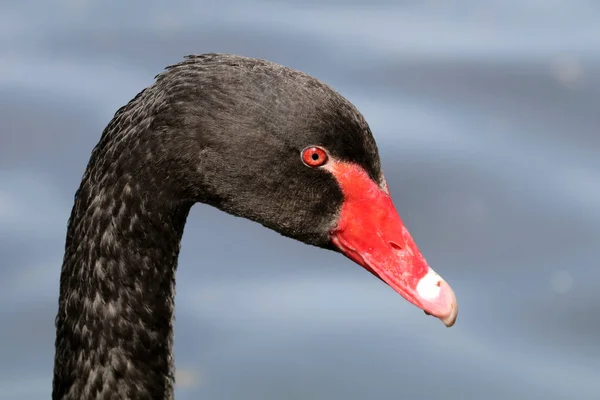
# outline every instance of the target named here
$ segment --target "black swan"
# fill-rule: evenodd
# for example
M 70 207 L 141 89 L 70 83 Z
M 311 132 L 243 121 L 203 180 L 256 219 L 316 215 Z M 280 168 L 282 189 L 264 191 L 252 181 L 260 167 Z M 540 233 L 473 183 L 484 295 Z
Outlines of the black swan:
M 408 301 L 452 327 L 459 311 L 452 288 L 428 266 L 396 211 L 382 172 L 377 147 L 367 122 L 354 106 L 330 87 L 308 75 L 267 61 L 225 54 L 207 54 L 188 57 L 157 75 L 155 82 L 117 111 L 93 150 L 75 198 L 68 225 L 60 285 L 52 398 L 56 400 L 109 399 L 169 399 L 173 398 L 174 366 L 172 350 L 175 274 L 186 217 L 194 203 L 203 202 L 231 214 L 253 220 L 288 237 L 343 254 L 385 282 Z

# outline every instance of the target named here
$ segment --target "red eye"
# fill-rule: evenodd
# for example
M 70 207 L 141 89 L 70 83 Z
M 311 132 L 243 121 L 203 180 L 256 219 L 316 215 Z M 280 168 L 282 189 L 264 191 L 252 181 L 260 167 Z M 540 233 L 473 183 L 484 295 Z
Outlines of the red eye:
M 322 148 L 316 147 L 309 147 L 304 149 L 302 153 L 302 157 L 303 161 L 307 166 L 314 167 L 318 167 L 323 165 L 328 161 L 328 156 L 326 152 Z

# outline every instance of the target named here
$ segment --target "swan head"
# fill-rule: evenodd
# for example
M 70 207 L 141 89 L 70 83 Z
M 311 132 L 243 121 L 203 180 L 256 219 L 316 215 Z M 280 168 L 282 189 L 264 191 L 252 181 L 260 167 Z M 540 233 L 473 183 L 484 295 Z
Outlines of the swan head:
M 270 62 L 228 55 L 195 56 L 167 69 L 141 97 L 152 100 L 155 116 L 152 121 L 139 120 L 159 136 L 159 143 L 172 142 L 168 152 L 156 149 L 157 161 L 171 166 L 171 170 L 161 172 L 167 181 L 176 180 L 177 196 L 182 199 L 210 204 L 228 213 L 255 221 L 286 236 L 308 244 L 338 251 L 379 278 L 411 303 L 438 318 L 448 327 L 454 324 L 458 310 L 456 298 L 450 286 L 429 266 L 397 212 L 382 171 L 378 149 L 369 126 L 359 111 L 346 99 L 327 85 L 305 74 Z

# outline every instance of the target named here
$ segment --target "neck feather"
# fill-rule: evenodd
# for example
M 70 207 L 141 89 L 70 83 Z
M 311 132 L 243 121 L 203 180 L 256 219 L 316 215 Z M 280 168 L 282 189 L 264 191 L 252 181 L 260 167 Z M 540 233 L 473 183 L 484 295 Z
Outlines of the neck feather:
M 173 358 L 172 354 L 175 275 L 182 234 L 191 203 L 175 202 L 156 193 L 149 193 L 128 174 L 113 180 L 89 168 L 77 193 L 69 224 L 60 283 L 59 311 L 56 320 L 56 349 L 53 391 L 53 399 L 111 399 L 115 398 L 158 399 L 173 398 Z

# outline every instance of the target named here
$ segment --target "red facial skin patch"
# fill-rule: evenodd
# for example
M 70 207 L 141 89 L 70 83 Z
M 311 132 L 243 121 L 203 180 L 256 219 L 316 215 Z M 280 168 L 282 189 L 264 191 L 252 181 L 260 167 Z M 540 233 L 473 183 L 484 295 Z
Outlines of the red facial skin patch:
M 342 190 L 345 199 L 340 212 L 338 223 L 330 232 L 332 242 L 343 254 L 369 271 L 382 280 L 408 301 L 426 312 L 438 318 L 449 328 L 454 324 L 458 311 L 457 301 L 451 288 L 428 264 L 416 245 L 397 212 L 389 194 L 375 183 L 361 167 L 355 164 L 342 162 L 329 158 L 328 163 L 322 167 L 330 172 L 336 179 Z

